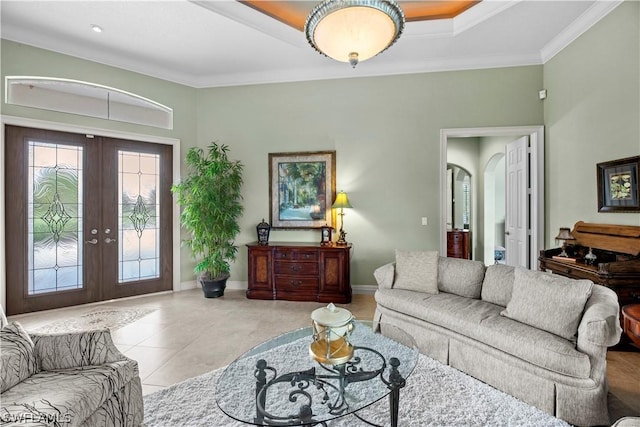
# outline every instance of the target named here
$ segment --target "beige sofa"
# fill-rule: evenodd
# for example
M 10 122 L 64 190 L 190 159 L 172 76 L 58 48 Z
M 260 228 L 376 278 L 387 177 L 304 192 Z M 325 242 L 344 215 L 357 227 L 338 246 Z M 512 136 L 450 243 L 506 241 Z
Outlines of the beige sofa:
M 413 336 L 421 352 L 470 375 L 574 425 L 608 425 L 606 366 L 607 347 L 614 345 L 620 340 L 619 308 L 616 294 L 611 290 L 588 281 L 578 281 L 546 273 L 494 264 L 487 268 L 480 262 L 440 257 L 434 252 L 396 252 L 396 262 L 379 267 L 374 273 L 379 287 L 375 294 L 377 305 L 374 321 L 391 323 L 403 328 Z
M 74 333 L 52 334 L 28 334 L 17 321 L 8 323 L 0 309 L 0 347 L 0 424 L 4 426 L 36 426 L 51 425 L 69 427 L 73 426 L 134 427 L 141 425 L 143 420 L 143 400 L 137 362 L 124 356 L 113 344 L 109 330 L 100 330 Z

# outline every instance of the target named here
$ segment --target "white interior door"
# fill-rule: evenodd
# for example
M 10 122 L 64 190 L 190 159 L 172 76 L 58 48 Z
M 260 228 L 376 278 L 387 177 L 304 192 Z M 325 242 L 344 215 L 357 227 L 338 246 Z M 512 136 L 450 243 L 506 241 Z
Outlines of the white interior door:
M 505 231 L 506 255 L 506 264 L 515 266 L 529 267 L 529 249 L 528 238 L 529 226 L 528 203 L 529 184 L 528 180 L 529 174 L 529 157 L 528 153 L 529 137 L 524 136 L 508 144 L 506 148 L 506 192 Z

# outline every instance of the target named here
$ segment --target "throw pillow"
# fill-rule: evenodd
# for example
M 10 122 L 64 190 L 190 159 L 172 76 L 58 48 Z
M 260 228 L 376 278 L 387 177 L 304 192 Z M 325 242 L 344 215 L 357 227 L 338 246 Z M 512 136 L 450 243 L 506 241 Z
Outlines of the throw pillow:
M 395 276 L 393 289 L 403 289 L 434 294 L 438 293 L 438 251 L 408 251 L 396 250 L 396 263 Z
M 439 257 L 438 268 L 438 287 L 440 291 L 455 294 L 463 297 L 477 299 L 480 297 L 483 280 L 485 273 L 485 266 L 483 262 L 457 258 Z
M 0 392 L 4 392 L 32 375 L 36 373 L 36 361 L 34 351 L 34 345 L 28 334 L 18 322 L 11 322 L 0 330 L 0 346 L 2 349 L 0 356 Z
M 548 273 L 527 270 L 521 267 L 516 267 L 514 275 L 514 282 L 511 300 L 500 314 L 502 315 L 557 335 L 570 340 L 575 337 L 586 302 L 592 292 L 593 284 L 590 280 L 576 280 Z
M 481 299 L 488 302 L 505 307 L 511 299 L 512 292 L 514 281 L 515 268 L 512 266 L 497 264 L 487 267 L 481 293 Z

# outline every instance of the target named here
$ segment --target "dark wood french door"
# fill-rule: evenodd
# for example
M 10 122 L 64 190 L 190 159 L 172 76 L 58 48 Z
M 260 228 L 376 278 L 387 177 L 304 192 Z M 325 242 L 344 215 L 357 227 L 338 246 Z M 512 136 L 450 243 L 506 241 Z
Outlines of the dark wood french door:
M 172 213 L 170 188 L 172 177 L 172 147 L 165 145 L 12 126 L 5 126 L 5 196 L 7 312 L 13 314 L 42 310 L 172 289 Z

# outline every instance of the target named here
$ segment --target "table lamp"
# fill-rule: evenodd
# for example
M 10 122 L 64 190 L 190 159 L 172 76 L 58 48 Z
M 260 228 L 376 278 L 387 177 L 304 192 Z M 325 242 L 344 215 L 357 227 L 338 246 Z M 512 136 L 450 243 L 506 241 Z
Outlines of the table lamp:
M 563 242 L 562 247 L 562 251 L 559 255 L 559 256 L 564 257 L 568 257 L 568 255 L 566 251 L 567 245 L 567 241 L 570 240 L 575 240 L 574 236 L 571 233 L 570 229 L 568 228 L 561 227 L 558 234 L 555 238 L 556 242 L 558 240 L 562 240 Z
M 337 195 L 335 201 L 332 206 L 332 209 L 340 209 L 340 212 L 338 214 L 341 218 L 341 224 L 339 232 L 339 238 L 336 243 L 338 245 L 347 245 L 345 238 L 347 233 L 343 231 L 344 217 L 344 208 L 352 208 L 347 195 L 344 191 L 340 191 Z

